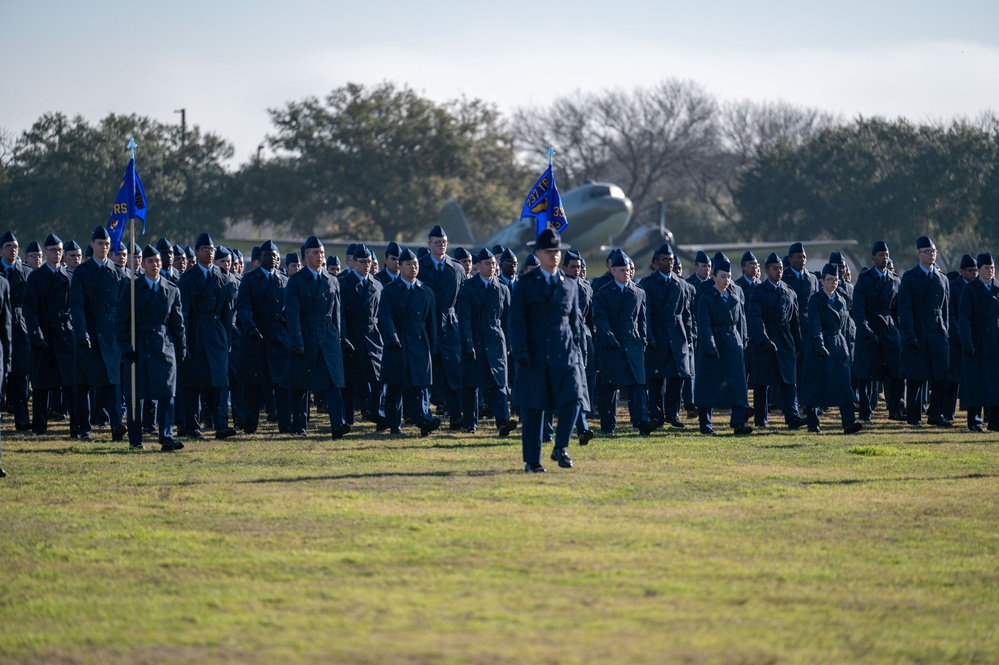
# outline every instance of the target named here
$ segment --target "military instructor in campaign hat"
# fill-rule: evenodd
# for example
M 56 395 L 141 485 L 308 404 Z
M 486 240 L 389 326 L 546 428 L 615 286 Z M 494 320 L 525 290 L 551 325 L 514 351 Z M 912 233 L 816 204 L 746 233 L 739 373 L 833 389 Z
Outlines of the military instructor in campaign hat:
M 567 279 L 559 269 L 561 251 L 569 248 L 555 231 L 546 228 L 537 238 L 534 254 L 541 265 L 538 269 L 521 276 L 513 290 L 509 325 L 513 357 L 516 363 L 513 397 L 513 403 L 521 409 L 523 459 L 527 473 L 545 472 L 541 459 L 543 415 L 546 410 L 555 413 L 559 420 L 552 457 L 563 468 L 572 468 L 572 461 L 566 450 L 580 408 L 589 411 L 582 350 L 584 342 L 583 322 L 579 306 L 578 284 L 573 280 Z

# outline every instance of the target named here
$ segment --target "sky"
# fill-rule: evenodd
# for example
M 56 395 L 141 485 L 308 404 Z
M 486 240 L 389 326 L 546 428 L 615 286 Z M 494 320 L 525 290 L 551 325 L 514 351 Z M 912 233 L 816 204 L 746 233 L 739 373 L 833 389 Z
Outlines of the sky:
M 109 113 L 145 115 L 166 123 L 181 121 L 177 109 L 186 108 L 187 123 L 226 137 L 236 148 L 233 166 L 249 161 L 272 127 L 268 110 L 308 97 L 320 97 L 349 82 L 375 85 L 384 81 L 404 84 L 439 102 L 462 96 L 490 101 L 507 114 L 522 106 L 545 106 L 557 97 L 573 93 L 650 86 L 666 78 L 691 79 L 721 100 L 785 101 L 850 117 L 879 115 L 931 122 L 999 110 L 999 2 L 958 0 L 952 2 L 843 0 L 837 3 L 775 0 L 748 2 L 601 1 L 493 2 L 426 0 L 422 2 L 217 0 L 158 2 L 0 0 L 0 129 L 17 137 L 47 111 L 82 116 L 94 124 Z

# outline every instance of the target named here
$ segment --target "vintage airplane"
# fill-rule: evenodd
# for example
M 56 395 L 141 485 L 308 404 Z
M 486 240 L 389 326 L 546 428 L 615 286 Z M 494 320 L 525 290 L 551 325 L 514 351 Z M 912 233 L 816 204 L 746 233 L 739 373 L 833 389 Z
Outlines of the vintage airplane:
M 676 244 L 672 232 L 666 227 L 665 208 L 660 200 L 658 207 L 658 223 L 640 225 L 623 236 L 632 218 L 633 204 L 620 187 L 611 183 L 592 182 L 570 190 L 560 196 L 569 223 L 563 235 L 564 240 L 588 260 L 597 262 L 596 270 L 600 270 L 604 259 L 611 248 L 620 247 L 641 267 L 647 265 L 654 250 L 664 242 L 670 242 L 677 253 L 690 263 L 700 249 L 711 254 L 723 250 L 736 264 L 745 250 L 761 253 L 760 261 L 770 250 L 782 255 L 794 240 L 748 243 Z M 464 247 L 474 253 L 479 248 L 500 245 L 510 248 L 522 257 L 532 249 L 528 246 L 536 237 L 535 221 L 530 218 L 519 219 L 482 241 L 478 240 L 459 203 L 453 200 L 443 206 L 439 215 L 439 224 L 447 231 L 450 248 Z M 813 240 L 804 242 L 807 250 L 818 259 L 823 252 L 836 251 L 850 252 L 848 248 L 857 244 L 856 240 Z M 327 253 L 343 254 L 349 242 L 335 240 L 327 242 Z M 379 254 L 388 245 L 385 241 L 363 241 Z M 413 239 L 408 245 L 415 250 L 426 243 L 426 233 Z M 254 240 L 230 238 L 238 246 L 249 246 Z M 301 241 L 281 239 L 276 241 L 297 246 Z
M 569 224 L 562 235 L 564 240 L 585 255 L 595 255 L 600 252 L 600 248 L 613 242 L 627 227 L 633 211 L 633 204 L 620 187 L 609 183 L 589 183 L 563 193 L 561 198 Z M 440 213 L 440 223 L 449 235 L 449 244 L 468 248 L 501 245 L 521 254 L 528 250 L 528 243 L 533 242 L 536 236 L 535 220 L 528 218 L 519 219 L 483 241 L 478 242 L 459 204 L 455 201 L 449 201 Z

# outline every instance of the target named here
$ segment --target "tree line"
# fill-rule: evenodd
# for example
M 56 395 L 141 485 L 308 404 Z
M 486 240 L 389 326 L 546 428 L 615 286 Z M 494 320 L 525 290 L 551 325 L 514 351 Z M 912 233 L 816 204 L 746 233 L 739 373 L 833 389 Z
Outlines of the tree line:
M 140 172 L 150 204 L 150 223 L 179 239 L 206 229 L 223 237 L 229 223 L 246 220 L 297 235 L 316 233 L 331 238 L 410 239 L 434 223 L 444 202 L 457 199 L 481 237 L 517 219 L 525 192 L 543 167 L 548 143 L 556 145 L 556 172 L 562 191 L 589 181 L 610 181 L 622 186 L 635 205 L 635 224 L 653 222 L 657 199 L 666 201 L 667 224 L 680 242 L 747 241 L 851 237 L 865 244 L 879 238 L 904 248 L 917 234 L 930 233 L 944 250 L 989 245 L 999 234 L 999 119 L 992 113 L 973 119 L 915 123 L 905 119 L 857 118 L 848 121 L 823 111 L 780 102 L 720 101 L 695 82 L 670 78 L 650 87 L 574 94 L 555 99 L 547 106 L 519 108 L 507 118 L 487 101 L 464 98 L 438 103 L 396 83 L 342 86 L 322 98 L 308 97 L 269 111 L 273 129 L 264 139 L 268 155 L 227 169 L 234 147 L 220 135 L 195 126 L 182 135 L 180 128 L 135 115 L 110 115 L 95 124 L 57 112 L 45 114 L 19 136 L 0 131 L 0 225 L 26 238 L 41 238 L 52 229 L 80 238 L 105 221 L 124 168 L 122 147 L 130 134 L 141 143 Z

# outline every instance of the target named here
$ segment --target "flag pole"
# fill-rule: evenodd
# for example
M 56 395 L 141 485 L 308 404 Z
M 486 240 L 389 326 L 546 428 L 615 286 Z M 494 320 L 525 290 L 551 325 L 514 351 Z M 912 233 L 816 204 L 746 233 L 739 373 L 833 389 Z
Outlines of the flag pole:
M 130 335 L 132 351 L 136 353 L 135 283 L 137 277 L 135 269 L 130 282 Z M 138 359 L 136 355 L 135 362 L 130 363 L 131 379 L 131 400 L 130 405 L 133 427 L 138 423 L 136 409 L 136 365 Z M 135 219 L 133 215 L 130 219 L 130 254 L 134 253 L 135 243 Z M 135 150 L 137 146 L 133 137 L 130 137 L 127 147 L 130 153 L 130 159 L 134 160 Z M 129 185 L 134 188 L 134 176 L 135 172 L 133 167 L 133 182 Z M 135 195 L 133 190 L 131 197 L 134 202 Z M 129 211 L 134 206 L 129 205 Z
M 553 157 L 556 153 L 556 152 L 551 142 L 548 150 L 549 164 L 549 168 L 552 168 L 553 164 Z

